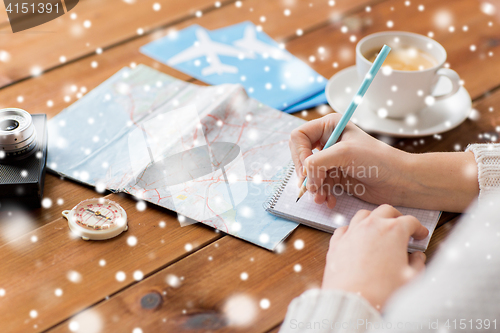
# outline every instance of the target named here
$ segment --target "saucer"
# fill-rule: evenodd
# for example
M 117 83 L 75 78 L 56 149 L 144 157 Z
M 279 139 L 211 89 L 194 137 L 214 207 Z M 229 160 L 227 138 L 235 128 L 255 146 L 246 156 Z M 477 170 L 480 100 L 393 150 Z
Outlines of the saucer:
M 419 137 L 441 133 L 452 129 L 461 124 L 469 115 L 472 109 L 472 104 L 470 96 L 465 88 L 461 87 L 456 94 L 440 101 L 436 101 L 432 106 L 428 106 L 413 116 L 401 119 L 381 118 L 371 109 L 367 106 L 366 102 L 359 104 L 351 120 L 355 124 L 367 132 L 388 135 L 396 137 Z M 329 104 L 336 111 L 342 113 L 346 110 L 353 97 L 361 83 L 355 65 L 342 70 L 334 75 L 328 82 L 325 89 L 326 96 Z M 448 92 L 451 88 L 451 84 L 447 78 L 440 78 L 433 93 L 439 95 Z

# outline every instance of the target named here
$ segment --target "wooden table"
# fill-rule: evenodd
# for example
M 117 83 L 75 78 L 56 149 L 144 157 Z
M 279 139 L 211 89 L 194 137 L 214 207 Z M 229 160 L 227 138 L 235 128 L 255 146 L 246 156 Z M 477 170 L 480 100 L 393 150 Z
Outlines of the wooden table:
M 101 242 L 85 242 L 71 237 L 61 211 L 72 207 L 82 200 L 100 195 L 91 189 L 47 173 L 44 197 L 52 199 L 52 206 L 31 211 L 13 210 L 0 212 L 0 332 L 70 332 L 79 327 L 87 332 L 144 332 L 225 331 L 277 332 L 290 301 L 308 288 L 320 285 L 330 235 L 304 226 L 298 227 L 287 240 L 282 253 L 273 253 L 199 224 L 181 228 L 174 213 L 149 205 L 146 212 L 137 212 L 134 198 L 110 193 L 105 196 L 120 203 L 128 211 L 130 227 L 128 234 L 137 237 L 139 243 L 131 248 L 123 237 Z M 82 0 L 71 13 L 31 30 L 12 34 L 4 11 L 0 9 L 0 51 L 7 51 L 0 62 L 0 107 L 20 107 L 32 113 L 45 113 L 52 117 L 124 66 L 142 63 L 183 80 L 200 83 L 194 79 L 139 53 L 139 47 L 170 32 L 195 24 L 214 29 L 247 20 L 262 26 L 264 31 L 328 79 L 338 71 L 354 64 L 355 41 L 368 34 L 388 29 L 430 34 L 447 49 L 449 65 L 458 72 L 473 99 L 474 114 L 457 128 L 439 136 L 405 140 L 382 138 L 398 148 L 413 152 L 462 150 L 471 142 L 497 141 L 500 121 L 497 115 L 500 107 L 500 22 L 480 11 L 479 2 L 474 0 L 389 0 L 281 1 L 257 0 L 235 1 L 192 0 L 186 1 L 162 0 Z M 241 294 L 255 304 L 255 319 L 249 327 L 229 327 L 223 313 L 228 301 Z M 427 252 L 430 259 L 456 222 L 457 214 L 444 213 Z M 305 119 L 314 119 L 333 110 L 326 106 L 296 114 Z M 170 276 L 179 277 L 179 288 L 170 287 L 165 280 Z M 298 251 L 292 244 L 301 238 L 306 246 Z M 264 298 L 271 303 L 265 310 L 258 305 Z M 118 272 L 126 273 L 123 282 L 115 279 Z M 303 267 L 298 273 L 294 269 L 296 263 Z M 248 279 L 242 281 L 240 274 L 248 273 Z M 83 24 L 87 19 L 92 24 L 88 29 Z M 153 9 L 154 2 L 161 5 L 158 11 Z M 133 277 L 142 274 L 143 278 L 138 281 Z M 161 229 L 160 221 L 167 222 Z

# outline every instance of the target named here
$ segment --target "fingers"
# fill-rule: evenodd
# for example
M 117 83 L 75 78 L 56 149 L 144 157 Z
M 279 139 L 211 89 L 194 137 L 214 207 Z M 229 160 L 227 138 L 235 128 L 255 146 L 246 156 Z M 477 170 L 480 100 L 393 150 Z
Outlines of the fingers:
M 374 218 L 377 221 L 385 220 L 389 223 L 390 227 L 396 226 L 402 229 L 406 237 L 412 237 L 417 240 L 425 239 L 429 233 L 428 229 L 420 223 L 416 217 L 409 215 L 404 216 L 395 208 L 389 205 L 381 205 L 371 212 L 367 210 L 359 210 L 351 220 L 350 226 L 358 224 L 370 216 Z
M 344 226 L 336 229 L 335 230 L 330 240 L 330 249 L 334 246 L 336 242 L 340 240 L 347 231 L 348 230 L 348 226 Z
M 313 164 L 309 167 L 317 167 L 321 166 L 326 168 L 328 170 L 337 167 L 347 167 L 352 161 L 349 160 L 348 157 L 352 149 L 350 147 L 352 144 L 340 141 L 328 148 L 323 150 L 319 151 L 312 156 L 308 156 L 309 163 Z M 305 166 L 309 169 L 308 165 Z
M 334 250 L 337 244 L 346 232 L 347 232 L 348 228 L 347 226 L 336 228 L 330 240 L 329 247 L 329 253 Z
M 363 209 L 361 209 L 355 214 L 351 220 L 350 225 L 352 226 L 357 224 L 366 218 L 371 214 L 371 211 Z
M 296 171 L 299 178 L 303 177 L 302 169 L 305 159 L 311 155 L 313 150 L 323 134 L 324 127 L 321 118 L 309 122 L 292 131 L 289 144 L 293 161 L 296 167 Z
M 319 191 L 316 192 L 315 199 L 314 199 L 316 204 L 323 204 L 326 200 L 327 196 L 327 192 L 325 188 L 326 187 L 321 187 Z
M 424 270 L 425 268 L 426 255 L 423 252 L 418 251 L 411 253 L 409 256 L 409 266 L 414 269 L 415 272 L 418 273 Z
M 336 125 L 341 118 L 341 114 L 331 114 L 318 119 L 310 121 L 296 129 L 291 134 L 290 140 L 289 144 L 294 164 L 295 165 L 297 174 L 299 178 L 303 178 L 302 167 L 306 158 L 312 155 L 312 150 L 316 148 L 321 148 L 325 144 Z
M 398 223 L 400 223 L 405 227 L 408 237 L 412 237 L 417 240 L 420 240 L 426 238 L 429 233 L 428 229 L 420 223 L 418 219 L 416 217 L 409 215 L 405 215 L 407 216 L 402 216 L 397 219 Z
M 335 238 L 338 239 L 342 237 L 347 231 L 348 230 L 348 226 L 345 226 L 335 229 L 334 234 Z
M 347 145 L 343 142 L 339 142 L 334 145 L 324 150 L 317 152 L 313 155 L 311 155 L 305 159 L 303 163 L 308 175 L 308 190 L 314 191 L 314 188 L 318 188 L 322 186 L 324 179 L 331 173 L 330 170 L 335 170 L 334 174 L 337 178 L 341 174 L 344 167 L 350 167 L 349 163 L 351 163 L 347 155 L 350 152 L 346 149 Z
M 378 217 L 387 218 L 396 218 L 402 216 L 402 214 L 396 209 L 390 205 L 386 204 L 382 204 L 384 205 L 381 205 L 375 209 L 373 211 L 374 216 Z
M 331 209 L 335 208 L 337 200 L 335 196 L 332 194 L 328 194 L 327 197 L 327 206 L 330 210 Z
M 429 232 L 419 221 L 416 217 L 409 215 L 402 216 L 402 213 L 390 205 L 385 204 L 376 208 L 372 213 L 374 217 L 379 217 L 391 219 L 396 219 L 396 223 L 404 227 L 406 234 L 409 238 L 410 236 L 417 240 L 423 239 L 427 236 Z
M 303 165 L 300 159 L 299 160 L 299 155 L 295 145 L 297 139 L 294 137 L 300 134 L 296 134 L 296 130 L 295 129 L 292 133 L 289 143 L 289 145 L 292 157 L 292 160 L 294 164 L 296 173 L 299 180 L 299 184 L 298 186 L 300 187 L 302 183 L 305 176 L 303 172 Z M 312 148 L 310 154 L 311 156 L 312 154 Z
M 320 189 L 315 195 L 314 200 L 316 204 L 322 204 L 326 202 L 327 206 L 329 209 L 333 209 L 335 206 L 336 202 L 336 198 L 333 193 L 334 180 L 328 177 L 327 176 L 324 183 Z
M 329 208 L 333 208 L 335 206 L 336 200 L 336 199 L 333 193 L 333 189 L 335 185 L 335 180 L 328 176 L 327 177 L 324 182 L 323 186 L 327 195 L 326 200 Z M 333 206 L 329 206 L 332 204 L 333 204 Z
M 309 192 L 315 193 L 322 187 L 326 177 L 328 173 L 328 169 L 324 166 L 320 165 L 316 165 L 314 162 L 314 155 L 309 156 L 304 162 L 305 169 L 307 174 L 307 188 Z

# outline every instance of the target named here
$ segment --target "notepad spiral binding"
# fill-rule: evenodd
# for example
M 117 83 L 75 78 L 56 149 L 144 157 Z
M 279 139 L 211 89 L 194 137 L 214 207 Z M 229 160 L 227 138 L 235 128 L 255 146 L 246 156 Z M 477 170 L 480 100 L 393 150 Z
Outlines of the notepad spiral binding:
M 264 202 L 263 206 L 266 211 L 274 208 L 278 200 L 285 188 L 292 175 L 295 170 L 295 168 L 292 160 L 285 169 L 287 169 L 284 174 L 284 175 L 280 180 L 277 185 L 273 190 L 273 192 L 269 198 Z

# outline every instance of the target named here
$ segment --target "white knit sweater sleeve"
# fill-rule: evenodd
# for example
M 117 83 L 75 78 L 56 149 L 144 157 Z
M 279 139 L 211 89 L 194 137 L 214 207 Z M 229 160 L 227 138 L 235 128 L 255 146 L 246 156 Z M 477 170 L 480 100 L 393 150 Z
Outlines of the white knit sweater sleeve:
M 470 151 L 474 154 L 478 169 L 478 179 L 480 191 L 479 199 L 482 199 L 486 196 L 500 191 L 500 144 L 472 144 L 467 147 L 466 152 Z
M 293 333 L 312 332 L 316 333 L 333 332 L 362 332 L 368 323 L 379 323 L 382 319 L 378 311 L 373 308 L 366 300 L 359 295 L 338 290 L 331 290 L 309 289 L 290 303 L 286 316 L 280 330 L 280 333 Z

